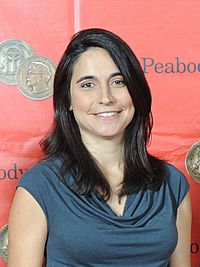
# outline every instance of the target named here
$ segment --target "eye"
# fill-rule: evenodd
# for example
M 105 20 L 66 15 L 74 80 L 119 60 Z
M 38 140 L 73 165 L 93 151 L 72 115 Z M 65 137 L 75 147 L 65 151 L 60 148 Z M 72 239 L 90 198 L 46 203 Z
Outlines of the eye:
M 111 82 L 111 86 L 112 85 L 116 87 L 121 87 L 125 86 L 125 83 L 123 79 L 121 77 L 120 79 L 116 79 Z
M 82 84 L 81 83 L 81 87 L 86 89 L 90 89 L 94 87 L 96 85 L 94 83 L 90 82 L 86 82 Z

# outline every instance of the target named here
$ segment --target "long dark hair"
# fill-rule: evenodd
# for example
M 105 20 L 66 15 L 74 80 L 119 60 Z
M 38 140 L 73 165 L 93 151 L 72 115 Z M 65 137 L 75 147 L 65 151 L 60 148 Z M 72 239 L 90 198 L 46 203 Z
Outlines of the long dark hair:
M 121 196 L 135 192 L 139 190 L 147 190 L 145 189 L 155 190 L 159 189 L 165 177 L 165 171 L 164 162 L 154 157 L 148 153 L 147 149 L 152 127 L 151 100 L 151 93 L 143 71 L 137 58 L 131 49 L 122 39 L 112 32 L 103 29 L 93 28 L 80 31 L 79 33 L 75 34 L 66 49 L 56 71 L 54 83 L 54 93 L 53 97 L 54 103 L 54 123 L 51 131 L 41 143 L 44 152 L 47 158 L 62 157 L 62 165 L 60 171 L 63 181 L 67 174 L 71 172 L 76 178 L 75 189 L 78 193 L 89 196 L 96 188 L 101 188 L 104 199 L 109 199 L 111 195 L 110 185 L 100 169 L 97 165 L 95 160 L 84 145 L 81 138 L 80 132 L 72 111 L 70 111 L 70 86 L 74 64 L 80 55 L 92 47 L 101 47 L 107 51 L 120 71 L 123 77 L 128 90 L 134 104 L 135 112 L 133 119 L 127 127 L 124 134 L 124 178 L 120 195 Z

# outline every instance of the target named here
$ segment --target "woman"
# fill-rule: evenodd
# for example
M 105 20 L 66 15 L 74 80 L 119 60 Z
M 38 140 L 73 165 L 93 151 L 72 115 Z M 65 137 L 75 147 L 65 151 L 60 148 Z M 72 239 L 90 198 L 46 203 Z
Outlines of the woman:
M 189 188 L 186 178 L 174 167 L 154 157 L 148 153 L 146 148 L 151 131 L 152 124 L 151 115 L 151 94 L 139 62 L 127 44 L 113 33 L 102 29 L 88 29 L 80 32 L 74 36 L 67 48 L 56 71 L 54 87 L 54 105 L 55 115 L 53 128 L 48 136 L 43 140 L 42 145 L 46 158 L 23 175 L 19 183 L 11 210 L 9 224 L 9 267 L 38 267 L 42 265 L 43 256 L 46 255 L 46 266 L 113 266 L 162 267 L 170 265 L 170 267 L 190 267 L 190 238 L 191 216 L 189 194 Z

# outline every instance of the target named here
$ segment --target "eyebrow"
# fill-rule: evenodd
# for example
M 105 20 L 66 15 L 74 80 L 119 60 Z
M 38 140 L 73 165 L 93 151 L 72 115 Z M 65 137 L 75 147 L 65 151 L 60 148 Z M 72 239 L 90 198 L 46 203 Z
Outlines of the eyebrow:
M 88 75 L 84 76 L 83 76 L 79 78 L 76 82 L 77 83 L 78 83 L 84 80 L 95 79 L 95 80 L 98 79 L 94 76 Z
M 76 82 L 76 83 L 80 83 L 81 81 L 86 80 L 92 79 L 97 80 L 97 77 L 92 75 L 85 75 L 87 76 L 83 76 L 79 78 Z M 116 76 L 121 76 L 123 75 L 119 72 L 114 72 L 116 73 L 112 73 L 109 77 L 110 78 L 112 78 Z

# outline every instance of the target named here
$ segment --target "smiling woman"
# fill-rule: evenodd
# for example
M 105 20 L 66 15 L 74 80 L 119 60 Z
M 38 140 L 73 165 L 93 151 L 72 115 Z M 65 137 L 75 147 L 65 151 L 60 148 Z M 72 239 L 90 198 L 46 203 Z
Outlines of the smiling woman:
M 103 29 L 87 29 L 76 34 L 69 44 L 57 68 L 54 85 L 54 123 L 50 132 L 44 139 L 41 144 L 46 156 L 42 161 L 25 173 L 19 182 L 11 210 L 9 224 L 9 248 L 8 267 L 35 267 L 42 266 L 44 253 L 47 267 L 54 266 L 58 267 L 71 266 L 105 266 L 166 267 L 190 267 L 190 238 L 191 214 L 188 182 L 182 173 L 172 166 L 148 153 L 147 146 L 152 126 L 150 90 L 139 62 L 130 47 L 119 37 L 113 33 Z
M 71 110 L 72 110 L 81 133 L 82 141 L 93 144 L 99 140 L 100 143 L 102 138 L 120 138 L 121 140 L 125 129 L 132 120 L 133 119 L 134 111 L 133 103 L 123 78 L 119 70 L 108 53 L 103 48 L 90 48 L 78 58 L 75 64 L 70 87 L 71 99 Z

